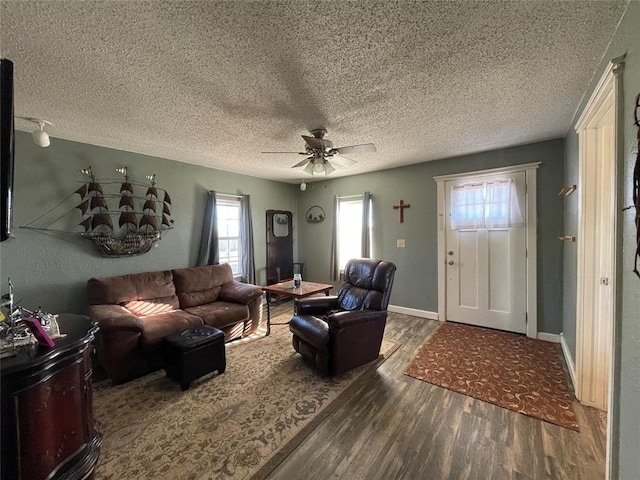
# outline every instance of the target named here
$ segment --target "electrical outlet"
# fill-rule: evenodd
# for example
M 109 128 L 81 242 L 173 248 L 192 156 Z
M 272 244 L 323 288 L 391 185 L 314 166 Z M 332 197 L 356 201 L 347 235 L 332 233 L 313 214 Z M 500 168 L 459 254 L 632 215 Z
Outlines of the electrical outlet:
M 397 248 L 405 248 L 405 239 L 397 239 Z

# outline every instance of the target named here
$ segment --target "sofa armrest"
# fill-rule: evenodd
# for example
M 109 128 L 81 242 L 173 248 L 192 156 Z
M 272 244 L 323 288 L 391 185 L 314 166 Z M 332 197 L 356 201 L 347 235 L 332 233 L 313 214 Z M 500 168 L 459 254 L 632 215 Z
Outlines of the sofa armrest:
M 112 330 L 125 330 L 142 332 L 144 328 L 144 322 L 133 314 L 127 309 L 119 305 L 90 305 L 88 314 L 93 320 L 97 320 L 101 331 Z
M 322 316 L 328 313 L 329 311 L 338 309 L 339 307 L 338 296 L 321 296 L 315 297 L 299 298 L 295 299 L 295 313 L 300 314 Z
M 237 281 L 231 281 L 233 282 L 228 282 L 223 285 L 218 298 L 223 301 L 225 301 L 247 305 L 256 298 L 262 296 L 262 289 L 255 285 L 242 283 Z

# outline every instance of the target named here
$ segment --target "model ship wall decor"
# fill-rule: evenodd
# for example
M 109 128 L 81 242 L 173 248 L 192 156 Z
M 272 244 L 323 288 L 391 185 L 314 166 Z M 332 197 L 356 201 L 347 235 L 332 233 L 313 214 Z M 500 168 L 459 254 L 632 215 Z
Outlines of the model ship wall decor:
M 78 235 L 93 242 L 102 255 L 110 257 L 124 257 L 147 253 L 162 237 L 165 232 L 173 227 L 171 216 L 171 199 L 167 191 L 158 187 L 155 182 L 155 174 L 147 176 L 148 184 L 130 181 L 126 167 L 116 169 L 124 178 L 120 181 L 113 179 L 101 181 L 96 178 L 91 167 L 79 171 L 90 178 L 58 205 L 22 228 L 42 231 L 46 233 L 54 233 Z

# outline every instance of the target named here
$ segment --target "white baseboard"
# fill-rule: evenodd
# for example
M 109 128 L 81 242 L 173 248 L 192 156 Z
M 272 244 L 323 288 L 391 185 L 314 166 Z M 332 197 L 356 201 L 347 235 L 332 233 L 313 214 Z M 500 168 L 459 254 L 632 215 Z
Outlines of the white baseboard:
M 554 343 L 560 343 L 562 337 L 558 334 L 553 334 L 541 332 L 537 332 L 537 339 Z
M 404 314 L 412 316 L 434 320 L 438 320 L 438 313 L 422 310 L 405 307 L 392 305 L 388 305 L 388 311 Z
M 568 346 L 566 343 L 565 338 L 562 333 L 560 336 L 560 343 L 562 347 L 562 351 L 565 359 L 573 385 L 575 391 L 577 391 L 577 386 L 576 375 L 575 364 Z

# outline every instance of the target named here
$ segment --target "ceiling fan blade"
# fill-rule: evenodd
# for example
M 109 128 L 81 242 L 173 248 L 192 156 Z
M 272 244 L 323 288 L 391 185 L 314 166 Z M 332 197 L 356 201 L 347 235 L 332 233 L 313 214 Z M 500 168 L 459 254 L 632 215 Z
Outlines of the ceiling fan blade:
M 331 141 L 325 139 L 313 137 L 302 135 L 302 137 L 311 149 L 322 150 L 330 149 L 334 146 Z
M 334 162 L 337 166 L 342 167 L 349 167 L 357 163 L 356 161 L 342 156 L 336 155 L 332 155 L 334 156 L 330 157 L 332 162 Z
M 263 151 L 259 153 L 266 154 L 287 154 L 304 155 L 308 155 L 308 153 L 306 152 L 281 152 L 267 151 Z
M 300 167 L 304 165 L 312 159 L 312 157 L 309 157 L 298 163 L 292 166 L 292 168 L 296 168 Z
M 340 155 L 347 154 L 358 153 L 373 152 L 377 152 L 375 145 L 371 143 L 366 144 L 356 145 L 336 148 L 335 149 Z

